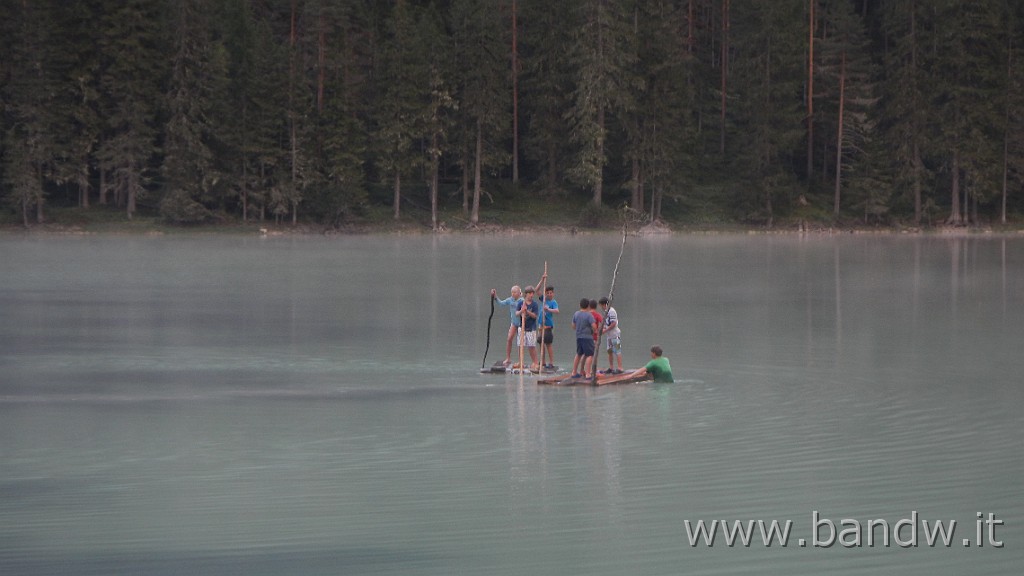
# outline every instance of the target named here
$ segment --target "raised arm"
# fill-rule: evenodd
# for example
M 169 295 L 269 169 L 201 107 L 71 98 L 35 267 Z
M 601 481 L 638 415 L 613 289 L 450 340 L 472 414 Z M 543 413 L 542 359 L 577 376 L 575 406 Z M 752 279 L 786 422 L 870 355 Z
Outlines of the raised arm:
M 534 286 L 535 288 L 541 296 L 543 296 L 543 292 L 539 292 L 542 290 L 542 285 L 544 281 L 547 277 L 547 272 L 543 272 L 541 277 Z
M 497 299 L 496 295 L 496 291 L 492 288 L 491 293 L 492 297 L 496 300 L 499 305 L 504 306 L 509 306 L 517 302 L 510 296 L 504 299 Z

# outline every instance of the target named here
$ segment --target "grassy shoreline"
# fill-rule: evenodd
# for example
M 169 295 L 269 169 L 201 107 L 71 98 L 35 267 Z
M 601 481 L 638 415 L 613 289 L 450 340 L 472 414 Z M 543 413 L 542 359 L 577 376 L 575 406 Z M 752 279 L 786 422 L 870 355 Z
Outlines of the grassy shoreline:
M 529 210 L 518 213 L 494 210 L 481 212 L 480 224 L 471 228 L 460 212 L 445 211 L 439 214 L 439 230 L 433 230 L 429 216 L 410 209 L 398 220 L 380 213 L 346 221 L 336 226 L 305 222 L 296 224 L 252 221 L 248 222 L 226 217 L 217 222 L 188 225 L 172 224 L 155 215 L 140 214 L 129 220 L 122 212 L 103 207 L 88 208 L 56 208 L 48 213 L 46 223 L 25 225 L 11 218 L 0 219 L 0 234 L 85 235 L 174 235 L 182 234 L 225 235 L 310 236 L 449 234 L 486 234 L 509 235 L 540 233 L 567 234 L 619 233 L 622 221 L 612 208 L 601 209 L 598 218 L 588 218 L 587 211 L 565 210 L 540 213 Z M 771 226 L 726 222 L 698 222 L 670 220 L 654 225 L 630 226 L 630 232 L 640 234 L 684 234 L 705 235 L 728 234 L 794 234 L 817 235 L 852 234 L 918 234 L 927 235 L 1024 234 L 1024 222 L 962 226 L 937 225 L 916 227 L 902 224 L 872 226 L 792 219 L 785 219 Z

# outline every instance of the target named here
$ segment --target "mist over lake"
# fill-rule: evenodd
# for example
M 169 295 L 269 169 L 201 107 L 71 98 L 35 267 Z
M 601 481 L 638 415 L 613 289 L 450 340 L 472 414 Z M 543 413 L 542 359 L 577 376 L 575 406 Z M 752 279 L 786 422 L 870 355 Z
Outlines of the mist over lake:
M 391 575 L 504 574 L 1010 574 L 1024 564 L 1021 485 L 1024 408 L 1024 239 L 1018 235 L 916 236 L 664 236 L 628 237 L 614 291 L 627 367 L 642 367 L 656 343 L 671 361 L 675 383 L 559 388 L 537 386 L 531 377 L 478 372 L 503 357 L 509 310 L 494 309 L 486 358 L 491 287 L 505 298 L 512 284 L 534 284 L 547 266 L 562 312 L 555 320 L 555 364 L 570 366 L 575 342 L 569 319 L 580 298 L 607 296 L 620 246 L 619 235 L 544 235 L 331 237 L 0 237 L 0 574 Z M 750 544 L 728 543 L 722 527 L 711 545 L 687 532 L 700 521 L 755 522 Z M 788 543 L 763 544 L 756 521 L 792 521 Z M 948 544 L 928 545 L 922 521 L 954 527 Z M 917 545 L 903 547 L 911 528 L 893 534 L 898 521 L 915 518 Z M 867 528 L 871 520 L 886 520 L 869 547 Z

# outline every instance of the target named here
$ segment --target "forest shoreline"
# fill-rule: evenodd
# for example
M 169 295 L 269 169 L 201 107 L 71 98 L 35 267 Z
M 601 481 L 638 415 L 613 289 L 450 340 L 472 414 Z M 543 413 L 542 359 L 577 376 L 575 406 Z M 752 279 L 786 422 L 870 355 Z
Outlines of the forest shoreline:
M 515 225 L 482 223 L 474 227 L 442 225 L 437 231 L 422 223 L 410 221 L 381 223 L 349 223 L 334 227 L 314 224 L 228 223 L 194 225 L 188 226 L 169 224 L 158 219 L 146 219 L 114 223 L 94 224 L 48 223 L 24 225 L 9 223 L 0 224 L 0 236 L 248 236 L 271 237 L 354 236 L 452 235 L 515 236 L 538 234 L 567 235 L 619 235 L 622 227 L 600 226 L 590 227 L 572 223 Z M 994 224 L 963 226 L 851 226 L 797 223 L 769 227 L 761 225 L 721 224 L 698 225 L 669 223 L 649 224 L 628 231 L 632 236 L 793 235 L 815 237 L 829 237 L 841 235 L 911 235 L 945 237 L 970 236 L 1024 236 L 1024 224 L 1015 222 L 1004 225 Z

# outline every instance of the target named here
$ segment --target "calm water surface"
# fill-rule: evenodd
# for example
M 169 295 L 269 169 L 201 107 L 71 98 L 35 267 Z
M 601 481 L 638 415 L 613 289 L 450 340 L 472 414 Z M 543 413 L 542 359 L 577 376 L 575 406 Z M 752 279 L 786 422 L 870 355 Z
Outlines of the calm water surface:
M 572 389 L 539 387 L 528 377 L 478 374 L 487 342 L 488 289 L 535 282 L 546 261 L 563 310 L 556 329 L 556 360 L 571 363 L 570 313 L 580 298 L 607 294 L 621 239 L 612 235 L 575 237 L 73 238 L 0 237 L 0 574 L 391 575 L 492 574 L 1012 574 L 1024 566 L 1021 348 L 1024 343 L 1024 237 L 631 237 L 614 287 L 627 365 L 640 366 L 651 344 L 663 345 L 677 375 L 675 384 Z M 750 546 L 726 544 L 726 534 L 691 546 L 687 522 L 792 521 L 788 545 L 765 546 L 756 527 Z M 918 546 L 883 545 L 881 528 L 868 547 L 868 521 L 885 520 L 892 528 L 904 518 L 918 521 L 897 535 Z M 487 364 L 503 357 L 507 311 L 495 311 Z M 950 546 L 926 544 L 923 523 L 957 522 Z M 813 513 L 837 526 L 832 547 L 813 545 L 833 537 L 827 524 L 813 525 Z

